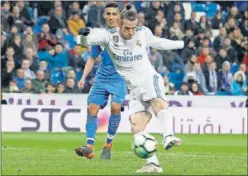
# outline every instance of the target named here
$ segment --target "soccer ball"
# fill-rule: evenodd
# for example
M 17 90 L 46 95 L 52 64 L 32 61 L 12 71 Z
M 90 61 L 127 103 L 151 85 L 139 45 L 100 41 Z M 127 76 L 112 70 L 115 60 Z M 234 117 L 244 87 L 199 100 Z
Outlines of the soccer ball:
M 136 155 L 141 158 L 149 158 L 153 156 L 156 153 L 157 149 L 157 142 L 154 137 L 148 134 L 140 134 L 136 136 L 135 137 L 133 144 L 133 150 Z

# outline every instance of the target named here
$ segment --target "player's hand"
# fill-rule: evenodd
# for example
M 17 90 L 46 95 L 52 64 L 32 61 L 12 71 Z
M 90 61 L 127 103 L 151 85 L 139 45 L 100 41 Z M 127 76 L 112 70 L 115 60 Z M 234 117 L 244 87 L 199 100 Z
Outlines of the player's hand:
M 90 33 L 90 29 L 88 28 L 81 28 L 80 30 L 79 28 L 78 34 L 81 35 L 86 36 Z
M 81 79 L 78 83 L 78 87 L 81 89 L 85 88 L 84 87 L 85 81 L 85 79 Z

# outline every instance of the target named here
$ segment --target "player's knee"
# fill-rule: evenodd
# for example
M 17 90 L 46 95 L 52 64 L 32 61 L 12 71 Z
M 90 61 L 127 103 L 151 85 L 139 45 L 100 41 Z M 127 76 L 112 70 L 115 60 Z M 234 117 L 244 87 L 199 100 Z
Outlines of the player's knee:
M 91 104 L 87 106 L 89 107 L 88 108 L 87 111 L 88 109 L 88 114 L 92 115 L 97 116 L 98 113 L 100 109 L 100 106 L 99 105 Z
M 154 99 L 153 99 L 151 103 L 152 108 L 156 116 L 158 112 L 159 113 L 161 110 L 166 109 L 167 109 L 169 104 L 168 103 L 168 102 L 162 99 L 158 98 Z
M 116 103 L 112 103 L 111 108 L 111 113 L 114 114 L 120 114 L 121 110 L 121 105 Z
M 134 134 L 144 131 L 146 126 L 148 122 L 148 119 L 147 121 L 145 116 L 141 118 L 143 118 L 143 120 L 139 117 L 141 116 L 133 115 L 131 116 L 130 116 L 129 120 L 131 124 L 131 130 L 133 134 Z

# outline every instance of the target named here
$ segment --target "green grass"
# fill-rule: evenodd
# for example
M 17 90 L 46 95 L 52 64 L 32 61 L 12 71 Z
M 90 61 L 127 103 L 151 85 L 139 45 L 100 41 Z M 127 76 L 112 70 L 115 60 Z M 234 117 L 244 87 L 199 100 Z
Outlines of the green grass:
M 96 158 L 92 160 L 78 157 L 74 152 L 74 148 L 82 145 L 85 138 L 84 134 L 74 133 L 2 133 L 2 174 L 5 175 L 68 175 L 88 175 L 92 174 L 99 175 L 134 175 L 136 170 L 140 168 L 145 162 L 143 159 L 137 158 L 131 150 L 132 134 L 118 134 L 114 141 L 112 157 L 111 161 L 100 160 L 99 156 L 101 148 L 105 140 L 105 134 L 97 134 L 96 147 Z M 183 146 L 174 148 L 170 151 L 165 151 L 159 144 L 158 155 L 159 159 L 166 175 L 247 175 L 247 135 L 177 135 L 183 139 Z M 160 136 L 154 135 L 160 141 Z

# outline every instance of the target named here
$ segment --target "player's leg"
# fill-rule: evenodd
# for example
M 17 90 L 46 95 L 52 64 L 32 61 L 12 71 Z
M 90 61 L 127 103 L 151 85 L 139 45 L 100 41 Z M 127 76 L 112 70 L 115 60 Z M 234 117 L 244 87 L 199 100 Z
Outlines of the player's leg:
M 110 159 L 111 157 L 112 142 L 114 138 L 120 122 L 121 118 L 120 111 L 121 113 L 121 104 L 115 103 L 113 102 L 111 105 L 111 114 L 109 118 L 109 122 L 108 126 L 107 137 L 106 141 L 102 150 L 100 158 L 103 159 Z
M 94 144 L 97 128 L 97 115 L 101 107 L 105 106 L 106 105 L 108 96 L 107 95 L 104 88 L 102 86 L 101 88 L 99 84 L 93 84 L 93 85 L 89 94 L 88 99 L 87 117 L 86 124 L 86 133 L 87 145 L 76 149 L 76 153 L 80 156 L 82 156 L 91 159 L 92 157 L 93 159 L 95 155 L 94 152 Z
M 126 88 L 124 80 L 120 79 L 121 80 L 111 81 L 111 85 L 110 82 L 106 88 L 106 90 L 112 95 L 111 98 L 112 98 L 111 103 L 111 114 L 109 118 L 109 121 L 107 134 L 107 138 L 102 151 L 101 155 L 101 159 L 109 159 L 111 158 L 111 154 L 112 142 L 114 138 L 120 123 L 121 119 L 121 112 L 122 104 L 124 103 L 126 91 Z
M 145 129 L 150 120 L 151 120 L 152 116 L 150 113 L 146 112 L 139 112 L 130 116 L 131 130 L 134 136 L 134 140 L 139 135 L 145 133 Z M 164 170 L 160 167 L 160 163 L 155 153 L 153 156 L 147 159 L 147 163 L 140 169 L 135 172 L 137 173 L 162 173 L 163 171 Z
M 173 117 L 171 113 L 168 109 L 169 105 L 168 102 L 165 97 L 163 81 L 162 77 L 159 75 L 155 75 L 154 78 L 153 82 L 154 84 L 154 91 L 152 92 L 155 92 L 157 98 L 153 98 L 151 102 L 151 106 L 156 117 L 158 118 L 161 132 L 163 139 L 164 148 L 167 150 L 174 146 L 180 145 L 181 144 L 181 140 L 178 138 L 174 136 L 173 127 Z

